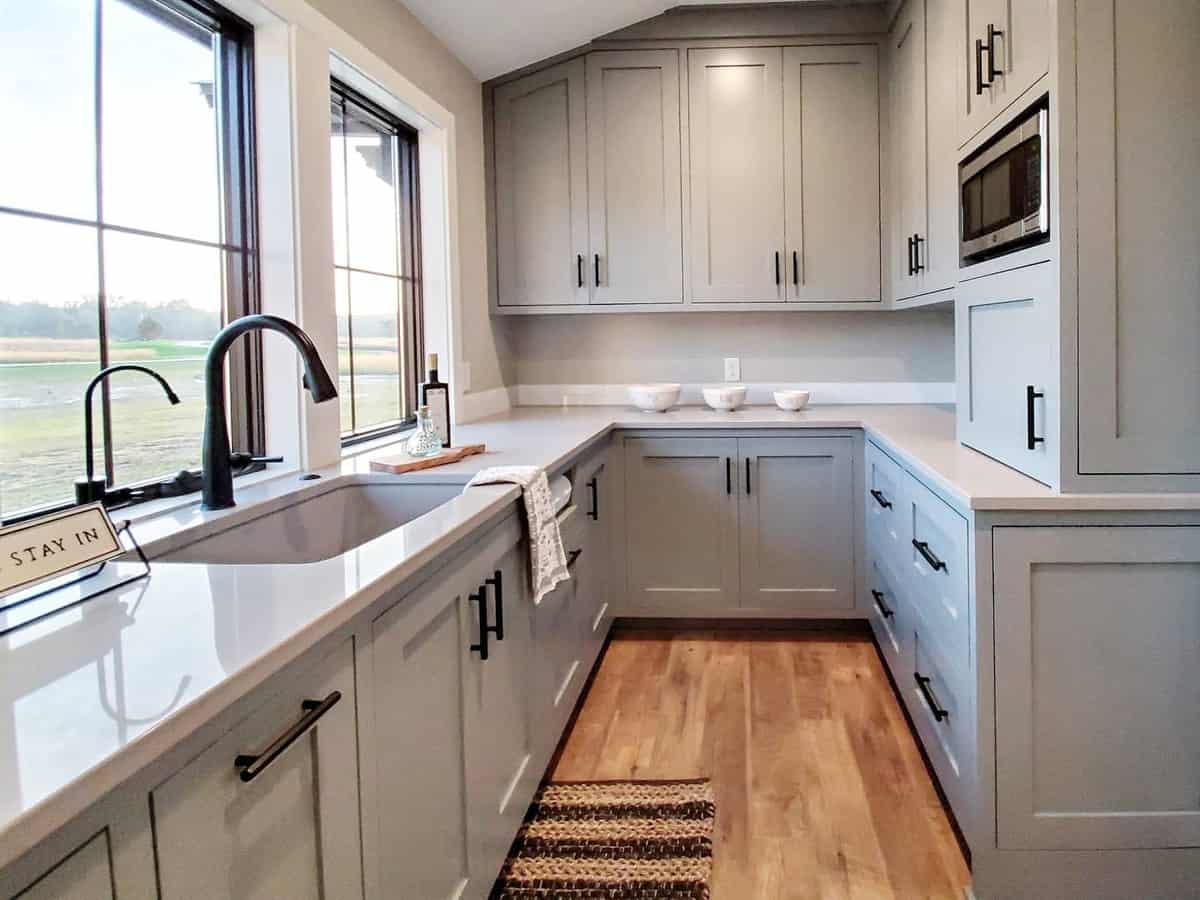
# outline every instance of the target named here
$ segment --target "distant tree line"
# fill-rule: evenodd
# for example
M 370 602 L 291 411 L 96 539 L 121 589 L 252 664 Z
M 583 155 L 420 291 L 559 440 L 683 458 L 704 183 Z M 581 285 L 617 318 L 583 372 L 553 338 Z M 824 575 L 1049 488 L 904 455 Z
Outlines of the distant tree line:
M 111 340 L 206 340 L 211 338 L 220 327 L 220 315 L 215 311 L 200 309 L 181 299 L 152 305 L 142 301 L 110 301 L 106 307 L 107 329 Z M 34 301 L 11 302 L 0 300 L 0 337 L 37 337 L 67 339 L 96 337 L 98 325 L 98 305 L 96 299 L 86 299 L 78 302 L 62 305 L 51 305 Z

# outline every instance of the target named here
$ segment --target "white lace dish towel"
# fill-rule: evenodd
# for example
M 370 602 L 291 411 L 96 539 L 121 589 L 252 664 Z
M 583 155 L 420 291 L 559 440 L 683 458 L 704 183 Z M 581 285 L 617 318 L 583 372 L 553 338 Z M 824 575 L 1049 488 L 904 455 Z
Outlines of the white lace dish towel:
M 499 466 L 484 469 L 475 474 L 466 487 L 489 484 L 514 483 L 522 487 L 529 534 L 531 583 L 533 587 L 533 601 L 535 605 L 558 584 L 570 578 L 552 496 L 545 471 L 538 466 Z

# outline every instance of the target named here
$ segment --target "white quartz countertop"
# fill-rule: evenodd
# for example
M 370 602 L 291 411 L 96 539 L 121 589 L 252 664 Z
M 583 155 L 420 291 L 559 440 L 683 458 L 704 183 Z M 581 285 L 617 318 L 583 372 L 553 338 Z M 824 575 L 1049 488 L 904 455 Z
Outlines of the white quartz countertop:
M 107 594 L 0 639 L 0 868 L 52 833 L 326 637 L 337 631 L 487 522 L 494 521 L 519 497 L 515 486 L 476 488 L 407 524 L 340 556 L 314 563 L 283 565 L 221 565 L 154 562 L 150 579 Z M 715 429 L 860 428 L 927 483 L 965 510 L 1115 510 L 1200 508 L 1200 495 L 1062 495 L 956 442 L 953 410 L 939 406 L 815 406 L 796 414 L 755 406 L 727 414 L 690 406 L 657 415 L 620 407 L 524 408 L 455 429 L 455 444 L 485 442 L 489 452 L 453 465 L 399 477 L 406 480 L 459 484 L 481 468 L 494 465 L 533 464 L 558 471 L 615 429 Z M 181 528 L 216 529 L 223 514 L 203 513 L 193 504 L 133 526 L 142 541 L 156 541 Z M 294 476 L 239 489 L 240 504 L 277 502 L 299 488 Z M 365 475 L 371 458 L 396 453 L 394 448 L 353 455 L 325 475 Z M 113 577 L 133 570 L 121 563 Z

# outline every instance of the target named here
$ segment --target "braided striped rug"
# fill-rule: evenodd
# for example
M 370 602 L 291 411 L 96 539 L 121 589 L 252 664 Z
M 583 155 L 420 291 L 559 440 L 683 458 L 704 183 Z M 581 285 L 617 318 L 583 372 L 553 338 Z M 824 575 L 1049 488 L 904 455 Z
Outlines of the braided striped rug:
M 662 782 L 639 781 L 548 783 L 538 792 L 492 893 L 492 900 L 708 900 L 712 860 L 712 838 L 715 810 L 713 793 L 708 780 Z

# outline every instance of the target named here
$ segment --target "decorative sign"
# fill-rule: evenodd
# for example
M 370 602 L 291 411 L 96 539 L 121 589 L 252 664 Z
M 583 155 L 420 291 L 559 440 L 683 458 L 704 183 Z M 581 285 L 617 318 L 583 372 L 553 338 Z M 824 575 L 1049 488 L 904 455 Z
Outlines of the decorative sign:
M 0 596 L 55 576 L 107 561 L 123 554 L 125 550 L 106 511 L 99 502 L 51 514 L 0 530 Z

